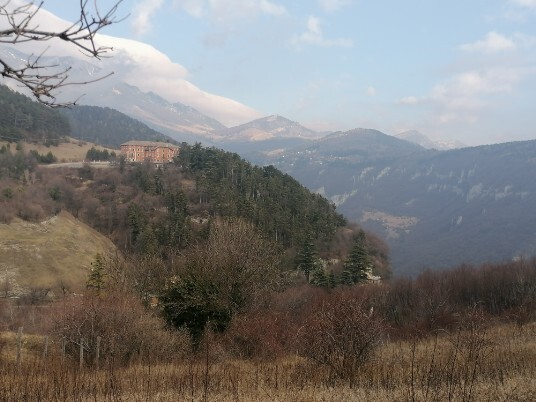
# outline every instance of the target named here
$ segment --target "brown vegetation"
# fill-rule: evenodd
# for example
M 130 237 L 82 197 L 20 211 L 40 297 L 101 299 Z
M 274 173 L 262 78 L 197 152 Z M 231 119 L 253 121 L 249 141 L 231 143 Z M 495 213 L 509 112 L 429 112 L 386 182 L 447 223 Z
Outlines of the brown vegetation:
M 191 351 L 187 332 L 163 329 L 162 321 L 140 305 L 139 297 L 126 294 L 115 286 L 123 284 L 120 273 L 123 262 L 110 260 L 106 263 L 108 271 L 115 278 L 102 294 L 66 298 L 44 308 L 24 309 L 5 300 L 0 306 L 1 320 L 27 328 L 36 335 L 25 335 L 20 343 L 15 332 L 4 332 L 0 338 L 0 375 L 5 386 L 0 390 L 0 399 L 85 400 L 239 400 L 409 400 L 413 401 L 448 400 L 533 400 L 535 396 L 536 354 L 536 329 L 534 315 L 536 260 L 475 268 L 465 267 L 443 272 L 426 272 L 415 280 L 399 280 L 381 285 L 365 285 L 328 291 L 306 285 L 290 287 L 234 316 L 224 333 L 206 331 L 196 351 Z M 29 376 L 18 375 L 23 369 Z
M 15 338 L 6 339 L 0 364 L 3 385 L 0 389 L 0 400 L 56 400 L 61 401 L 118 400 L 141 401 L 151 400 L 168 401 L 184 400 L 205 401 L 275 401 L 281 400 L 304 401 L 353 401 L 372 400 L 383 401 L 502 400 L 527 401 L 536 399 L 536 325 L 530 324 L 521 330 L 513 325 L 502 325 L 485 330 L 458 330 L 419 341 L 385 342 L 379 347 L 376 358 L 364 364 L 357 373 L 352 385 L 346 380 L 331 380 L 326 370 L 297 357 L 287 357 L 271 361 L 222 359 L 217 353 L 216 345 L 211 345 L 207 357 L 192 359 L 175 358 L 171 363 L 133 363 L 126 367 L 118 367 L 106 362 L 98 370 L 94 367 L 79 368 L 78 364 L 68 360 L 63 362 L 58 355 L 58 345 L 51 345 L 49 355 L 43 358 L 44 339 L 36 337 L 24 337 L 25 348 L 20 369 L 12 356 Z

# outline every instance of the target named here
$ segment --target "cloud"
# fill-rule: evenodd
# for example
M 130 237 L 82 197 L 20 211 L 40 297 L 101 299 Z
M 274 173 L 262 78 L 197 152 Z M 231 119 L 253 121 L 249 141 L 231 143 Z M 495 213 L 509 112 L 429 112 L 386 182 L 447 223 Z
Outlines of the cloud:
M 536 8 L 536 0 L 510 0 L 510 2 L 516 4 L 520 6 L 532 8 Z
M 221 22 L 230 22 L 245 18 L 249 18 L 262 15 L 280 16 L 286 14 L 286 7 L 267 0 L 236 0 L 232 1 L 228 0 L 173 0 L 174 7 L 181 9 L 193 16 L 199 18 L 207 18 L 213 21 Z
M 327 12 L 335 12 L 347 5 L 351 4 L 351 0 L 318 0 L 318 3 L 321 9 Z
M 428 107 L 432 112 L 432 118 L 438 124 L 442 125 L 456 123 L 472 124 L 478 121 L 479 117 L 483 116 L 483 112 L 488 112 L 497 107 L 497 100 L 519 89 L 519 84 L 530 76 L 536 74 L 536 69 L 529 67 L 507 67 L 495 66 L 478 70 L 472 70 L 459 73 L 436 85 L 430 90 L 429 94 L 421 97 L 411 96 L 400 99 L 396 103 L 400 105 L 411 105 Z
M 371 97 L 375 96 L 377 93 L 377 91 L 375 87 L 371 86 L 369 86 L 366 91 L 366 94 Z
M 404 97 L 400 99 L 396 102 L 397 104 L 406 105 L 412 105 L 416 104 L 420 102 L 420 99 L 415 96 L 407 96 L 409 97 Z
M 168 56 L 149 45 L 138 41 L 102 35 L 97 38 L 98 43 L 107 46 L 114 46 L 114 57 L 104 61 L 112 64 L 115 72 L 112 80 L 120 80 L 137 87 L 144 92 L 152 91 L 171 102 L 179 102 L 189 105 L 227 125 L 236 125 L 261 117 L 259 112 L 234 100 L 206 92 L 186 80 L 189 72 L 182 65 L 172 62 Z
M 318 18 L 314 16 L 309 16 L 307 22 L 307 30 L 299 36 L 294 36 L 291 41 L 292 44 L 298 46 L 301 44 L 318 46 L 325 47 L 353 47 L 353 42 L 351 39 L 341 38 L 332 40 L 325 38 L 321 26 L 322 21 Z
M 138 35 L 142 35 L 150 31 L 152 27 L 152 18 L 157 11 L 163 6 L 165 0 L 144 0 L 134 6 L 132 14 L 132 20 L 131 24 L 135 33 Z
M 516 49 L 516 45 L 513 40 L 493 31 L 488 33 L 484 39 L 477 41 L 473 43 L 464 44 L 458 47 L 462 50 L 470 52 L 477 52 L 492 53 L 504 51 L 514 50 Z

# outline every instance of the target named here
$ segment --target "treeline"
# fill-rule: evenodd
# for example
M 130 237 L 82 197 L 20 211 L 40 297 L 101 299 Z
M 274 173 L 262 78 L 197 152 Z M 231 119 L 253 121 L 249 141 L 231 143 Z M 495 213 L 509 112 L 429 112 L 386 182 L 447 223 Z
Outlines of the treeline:
M 339 247 L 335 236 L 347 238 L 352 236 L 352 230 L 344 230 L 345 235 L 338 233 L 343 230 L 345 219 L 335 211 L 335 207 L 319 195 L 312 194 L 289 176 L 269 167 L 262 168 L 253 166 L 236 155 L 198 145 L 192 147 L 183 144 L 177 164 L 159 170 L 150 164 L 122 165 L 112 169 L 94 170 L 87 166 L 76 171 L 34 171 L 29 164 L 30 180 L 25 191 L 20 191 L 18 203 L 13 202 L 4 209 L 4 220 L 10 220 L 9 216 L 24 215 L 24 205 L 39 204 L 41 198 L 46 199 L 51 187 L 57 188 L 60 195 L 55 208 L 42 210 L 44 214 L 51 213 L 59 208 L 64 208 L 109 237 L 125 252 L 160 256 L 164 259 L 206 237 L 212 221 L 220 217 L 237 217 L 253 223 L 267 238 L 294 254 L 304 238 L 312 236 L 320 256 L 327 259 L 332 251 L 339 257 L 346 252 Z M 379 259 L 387 267 L 386 249 L 381 251 Z M 22 178 L 22 170 L 10 177 Z M 293 257 L 289 257 L 286 265 L 294 265 Z M 25 192 L 33 194 L 25 200 Z
M 85 160 L 88 161 L 107 161 L 115 159 L 117 155 L 114 151 L 108 152 L 108 150 L 106 149 L 101 150 L 94 148 L 96 147 L 92 147 L 87 151 Z
M 11 148 L 11 144 L 9 144 L 0 146 L 0 180 L 3 178 L 9 178 L 19 180 L 24 180 L 26 176 L 33 172 L 38 164 L 48 164 L 57 162 L 57 159 L 51 151 L 45 154 L 41 154 L 35 150 L 31 150 L 27 153 L 24 151 L 21 142 L 14 146 L 14 153 Z
M 113 109 L 94 106 L 77 105 L 71 108 L 61 109 L 60 113 L 68 119 L 71 129 L 71 136 L 78 139 L 95 143 L 100 145 L 114 148 L 118 148 L 121 144 L 130 140 L 158 141 L 165 142 L 175 142 L 170 138 L 150 128 L 146 125 L 120 112 Z
M 346 225 L 345 219 L 335 211 L 335 206 L 318 194 L 313 194 L 289 175 L 283 173 L 272 166 L 262 167 L 254 166 L 240 158 L 237 154 L 222 151 L 215 148 L 205 148 L 198 144 L 191 146 L 182 143 L 177 162 L 182 168 L 187 177 L 195 180 L 196 186 L 197 207 L 206 209 L 212 215 L 243 217 L 262 229 L 269 237 L 286 246 L 295 246 L 307 236 L 312 235 L 314 239 L 326 243 L 331 241 L 337 228 Z
M 60 114 L 57 110 L 51 109 L 9 89 L 7 86 L 0 85 L 0 139 L 12 142 L 23 141 L 37 141 L 52 145 L 57 143 L 64 137 L 70 135 L 70 128 L 67 119 Z
M 236 357 L 258 358 L 270 358 L 292 355 L 296 352 L 321 364 L 339 364 L 337 359 L 344 358 L 358 365 L 369 358 L 382 339 L 401 340 L 419 339 L 464 330 L 473 330 L 478 327 L 482 331 L 498 323 L 515 322 L 520 328 L 536 319 L 536 259 L 478 266 L 464 266 L 444 271 L 426 271 L 414 279 L 397 279 L 378 284 L 365 284 L 357 286 L 341 287 L 331 291 L 308 285 L 291 286 L 280 292 L 273 292 L 269 300 L 235 316 L 219 339 L 223 348 Z
M 0 140 L 12 142 L 24 141 L 44 143 L 46 145 L 57 145 L 64 137 L 71 136 L 75 138 L 114 148 L 118 148 L 121 144 L 130 140 L 158 141 L 176 143 L 173 139 L 150 128 L 141 122 L 113 109 L 93 106 L 84 106 L 78 105 L 68 108 L 52 109 L 36 102 L 25 96 L 13 91 L 4 85 L 0 85 Z

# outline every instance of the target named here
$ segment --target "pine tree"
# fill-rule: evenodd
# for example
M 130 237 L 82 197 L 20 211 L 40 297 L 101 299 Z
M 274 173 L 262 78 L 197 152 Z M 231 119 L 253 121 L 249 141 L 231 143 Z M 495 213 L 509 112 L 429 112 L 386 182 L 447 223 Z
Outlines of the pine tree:
M 337 285 L 337 279 L 333 270 L 330 270 L 327 278 L 327 282 L 328 288 L 332 289 L 336 287 Z
M 351 286 L 355 283 L 354 282 L 352 278 L 352 274 L 349 271 L 345 270 L 341 273 L 340 282 L 340 284 L 346 286 Z
M 304 273 L 306 277 L 307 282 L 309 282 L 311 272 L 313 272 L 315 268 L 316 254 L 315 246 L 311 235 L 308 235 L 302 245 L 296 257 L 295 264 L 296 268 Z
M 86 282 L 86 287 L 89 289 L 94 289 L 98 294 L 104 288 L 105 270 L 103 258 L 100 253 L 96 253 L 95 260 L 91 264 L 91 266 L 87 281 Z
M 311 284 L 321 287 L 328 288 L 329 285 L 328 278 L 323 268 L 319 266 L 313 271 L 312 270 L 311 280 Z
M 372 267 L 365 243 L 365 233 L 362 231 L 355 237 L 354 244 L 344 264 L 344 270 L 349 272 L 353 283 L 358 283 L 366 281 L 369 277 Z

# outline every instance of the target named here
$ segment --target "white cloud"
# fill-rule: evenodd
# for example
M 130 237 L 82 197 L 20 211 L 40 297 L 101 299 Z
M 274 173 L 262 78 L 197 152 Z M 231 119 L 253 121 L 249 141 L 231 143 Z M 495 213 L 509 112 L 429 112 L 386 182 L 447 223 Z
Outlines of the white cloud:
M 152 27 L 152 18 L 157 11 L 163 6 L 165 0 L 143 0 L 135 5 L 132 14 L 132 20 L 131 24 L 134 30 L 137 35 L 142 35 L 150 31 Z
M 174 0 L 172 4 L 176 8 L 182 9 L 187 13 L 195 17 L 200 18 L 204 15 L 204 2 L 197 0 Z
M 371 86 L 369 86 L 366 91 L 366 94 L 371 97 L 375 96 L 377 93 L 377 91 L 375 87 Z
M 186 80 L 189 72 L 183 66 L 170 60 L 168 56 L 149 45 L 141 42 L 108 36 L 98 35 L 98 43 L 107 46 L 114 46 L 114 57 L 104 61 L 113 64 L 113 68 L 116 72 L 112 78 L 136 86 L 145 92 L 151 91 L 172 102 L 179 102 L 189 105 L 227 125 L 236 125 L 260 117 L 260 113 L 253 109 L 231 99 L 206 92 Z
M 412 105 L 416 104 L 420 102 L 419 98 L 418 98 L 414 96 L 410 96 L 402 98 L 396 102 L 398 103 L 396 104 L 407 105 Z
M 319 3 L 320 8 L 327 12 L 335 12 L 347 5 L 351 4 L 351 0 L 318 0 L 318 5 Z
M 435 102 L 450 110 L 465 109 L 470 109 L 475 110 L 483 108 L 488 104 L 487 97 L 491 95 L 511 92 L 521 80 L 528 75 L 531 71 L 523 68 L 492 67 L 481 71 L 474 70 L 461 73 L 455 76 L 443 83 L 436 85 L 432 90 L 428 100 Z
M 532 8 L 536 8 L 536 0 L 509 0 L 513 3 L 522 6 Z
M 493 31 L 488 33 L 484 39 L 477 41 L 473 43 L 464 44 L 459 47 L 462 51 L 476 52 L 493 53 L 503 51 L 514 50 L 516 49 L 516 45 L 513 39 L 504 36 Z
M 267 0 L 236 0 L 232 1 L 228 0 L 174 0 L 173 5 L 178 8 L 197 18 L 208 18 L 211 20 L 220 22 L 230 22 L 244 18 L 249 18 L 260 15 L 280 16 L 286 14 L 286 7 Z
M 301 45 L 299 44 L 312 45 L 326 47 L 353 47 L 353 40 L 344 38 L 334 39 L 326 39 L 321 28 L 321 20 L 314 16 L 309 16 L 307 23 L 307 30 L 300 35 L 292 38 L 291 43 L 294 45 Z
M 474 70 L 462 72 L 434 86 L 428 95 L 420 97 L 409 96 L 396 101 L 400 105 L 418 105 L 428 107 L 436 124 L 442 125 L 458 123 L 473 124 L 477 122 L 480 117 L 497 107 L 497 100 L 519 89 L 519 84 L 530 76 L 536 74 L 536 69 L 527 67 L 504 67 L 496 66 L 478 70 Z

